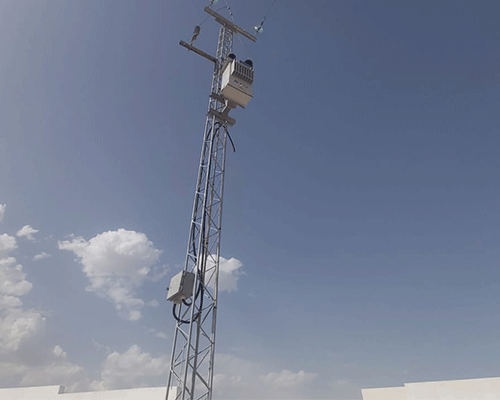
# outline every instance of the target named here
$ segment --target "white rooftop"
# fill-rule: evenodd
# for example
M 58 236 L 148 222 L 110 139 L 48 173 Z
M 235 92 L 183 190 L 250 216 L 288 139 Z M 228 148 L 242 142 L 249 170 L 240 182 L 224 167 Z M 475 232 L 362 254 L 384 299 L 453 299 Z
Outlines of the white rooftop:
M 492 378 L 470 379 L 427 382 L 413 383 L 406 383 L 401 387 L 374 388 L 368 389 L 362 389 L 362 394 L 363 400 L 496 400 L 500 399 L 500 377 L 494 377 Z
M 64 393 L 64 387 L 57 385 L 55 386 L 31 387 L 19 388 L 0 389 L 0 400 L 165 400 L 166 392 L 166 387 L 140 388 L 91 392 L 69 393 Z

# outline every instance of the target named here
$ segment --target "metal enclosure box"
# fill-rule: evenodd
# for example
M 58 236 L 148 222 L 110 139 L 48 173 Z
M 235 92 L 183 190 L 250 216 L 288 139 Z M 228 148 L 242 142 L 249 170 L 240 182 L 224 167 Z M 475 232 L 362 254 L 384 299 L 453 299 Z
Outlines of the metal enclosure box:
M 252 97 L 253 72 L 253 68 L 242 62 L 241 62 L 234 59 L 228 62 L 227 62 L 222 75 L 221 88 L 222 88 L 221 93 L 223 97 L 230 101 L 231 101 L 244 108 L 248 103 Z
M 167 300 L 171 301 L 177 304 L 181 304 L 183 300 L 187 299 L 191 297 L 193 293 L 194 280 L 195 276 L 194 273 L 186 271 L 182 271 L 171 279 L 170 285 L 168 289 Z

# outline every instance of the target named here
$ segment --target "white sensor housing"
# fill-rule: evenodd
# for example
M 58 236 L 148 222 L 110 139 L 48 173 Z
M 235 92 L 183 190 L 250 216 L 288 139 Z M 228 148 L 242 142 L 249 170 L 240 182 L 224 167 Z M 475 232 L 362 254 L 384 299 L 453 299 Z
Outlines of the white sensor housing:
M 243 62 L 238 61 L 235 59 L 229 59 L 225 66 L 222 76 L 222 88 L 221 93 L 224 98 L 233 103 L 244 108 L 248 103 L 252 97 L 253 89 L 252 91 L 253 78 L 254 74 L 253 67 Z

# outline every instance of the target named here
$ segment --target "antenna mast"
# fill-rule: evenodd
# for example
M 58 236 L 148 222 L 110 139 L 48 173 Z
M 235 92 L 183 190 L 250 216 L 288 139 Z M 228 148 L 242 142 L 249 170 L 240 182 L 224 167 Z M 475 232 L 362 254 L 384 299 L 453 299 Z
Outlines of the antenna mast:
M 232 53 L 233 35 L 240 34 L 255 43 L 256 38 L 208 7 L 203 10 L 211 15 L 220 25 L 216 54 L 215 58 L 192 45 L 201 30 L 197 26 L 190 44 L 181 40 L 181 45 L 214 63 L 214 69 L 200 160 L 184 269 L 177 275 L 173 277 L 168 290 L 168 299 L 174 303 L 173 312 L 176 322 L 170 365 L 166 400 L 212 400 L 216 329 L 220 244 L 227 134 L 227 127 L 235 124 L 235 120 L 228 115 L 229 111 L 237 106 L 245 107 L 252 96 L 253 64 L 250 60 L 240 63 Z

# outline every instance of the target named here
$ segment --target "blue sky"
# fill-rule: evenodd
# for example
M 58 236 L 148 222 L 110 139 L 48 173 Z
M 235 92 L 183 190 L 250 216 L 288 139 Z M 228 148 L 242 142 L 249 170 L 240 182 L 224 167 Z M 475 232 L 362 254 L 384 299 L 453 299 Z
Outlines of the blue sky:
M 234 41 L 235 54 L 255 61 L 254 98 L 245 110 L 232 111 L 238 123 L 230 130 L 238 151 L 228 154 L 222 240 L 227 285 L 220 298 L 218 325 L 217 398 L 303 398 L 360 399 L 360 388 L 399 385 L 405 382 L 498 376 L 500 347 L 498 343 L 500 191 L 499 129 L 500 37 L 497 1 L 440 1 L 276 1 L 257 43 Z M 204 1 L 2 1 L 0 5 L 0 203 L 0 252 L 3 284 L 0 320 L 0 386 L 63 384 L 73 391 L 164 384 L 174 325 L 170 307 L 164 299 L 169 280 L 183 265 L 212 66 L 178 45 L 178 40 L 190 40 L 193 28 L 205 18 Z M 260 22 L 272 1 L 229 1 L 236 23 L 249 30 Z M 197 46 L 213 54 L 218 26 L 210 19 L 203 23 Z

